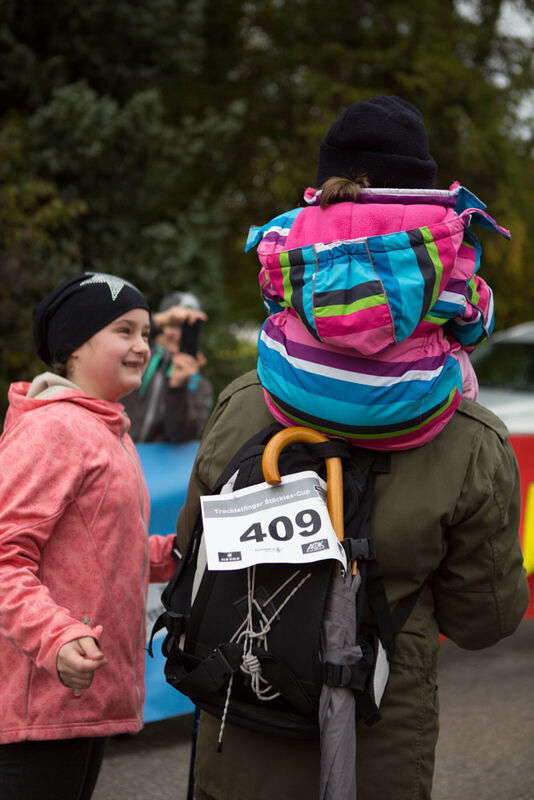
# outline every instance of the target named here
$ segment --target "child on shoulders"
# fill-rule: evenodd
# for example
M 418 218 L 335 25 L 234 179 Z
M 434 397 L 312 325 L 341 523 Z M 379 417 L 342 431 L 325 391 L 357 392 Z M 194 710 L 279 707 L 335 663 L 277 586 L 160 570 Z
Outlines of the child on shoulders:
M 467 354 L 486 340 L 495 325 L 492 290 L 478 274 L 482 248 L 469 226 L 474 222 L 511 238 L 485 211 L 484 203 L 456 182 L 447 190 L 434 189 L 437 167 L 429 152 L 424 121 L 417 107 L 397 97 L 378 97 L 349 106 L 337 119 L 321 143 L 316 190 L 309 187 L 304 194 L 307 205 L 282 214 L 261 227 L 252 226 L 245 250 L 258 246 L 261 292 L 270 315 L 263 326 L 258 343 L 258 372 L 271 414 L 284 425 L 305 425 L 371 449 L 396 450 L 417 447 L 434 438 L 447 423 L 464 395 L 476 400 L 478 383 Z

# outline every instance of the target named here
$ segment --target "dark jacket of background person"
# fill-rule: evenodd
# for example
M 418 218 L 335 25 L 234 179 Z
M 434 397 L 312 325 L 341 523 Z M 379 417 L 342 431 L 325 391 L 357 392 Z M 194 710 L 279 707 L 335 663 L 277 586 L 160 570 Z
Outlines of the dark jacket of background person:
M 208 379 L 200 375 L 194 375 L 182 386 L 173 387 L 168 385 L 166 375 L 168 362 L 163 358 L 145 392 L 136 389 L 122 401 L 131 420 L 130 434 L 134 442 L 161 442 L 180 443 L 200 438 L 209 417 L 213 402 L 212 385 Z
M 357 768 L 358 800 L 429 800 L 431 793 L 435 749 L 439 725 L 437 671 L 440 632 L 468 650 L 487 647 L 514 632 L 528 606 L 528 590 L 519 542 L 520 493 L 517 463 L 503 423 L 489 411 L 471 400 L 464 400 L 445 428 L 432 442 L 414 450 L 392 453 L 390 474 L 377 476 L 372 527 L 378 561 L 391 607 L 422 585 L 421 596 L 398 639 L 389 682 L 381 707 L 382 720 L 372 728 L 358 723 Z M 214 752 L 220 721 L 204 712 L 201 717 L 196 766 L 197 786 L 215 800 L 312 800 L 319 795 L 319 742 L 297 741 L 262 735 L 226 724 L 222 754 Z M 199 496 L 208 492 L 234 453 L 253 434 L 272 422 L 255 371 L 235 381 L 222 392 L 205 432 L 196 459 L 186 501 L 178 520 L 178 540 L 183 553 L 199 510 Z

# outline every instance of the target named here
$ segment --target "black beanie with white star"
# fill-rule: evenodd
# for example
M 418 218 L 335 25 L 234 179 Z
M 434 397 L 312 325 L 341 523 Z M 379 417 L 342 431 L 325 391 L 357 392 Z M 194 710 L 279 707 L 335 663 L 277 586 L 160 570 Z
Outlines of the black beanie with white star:
M 48 365 L 65 363 L 72 352 L 115 319 L 133 309 L 139 308 L 146 309 L 150 314 L 150 308 L 143 294 L 131 283 L 119 277 L 102 273 L 84 273 L 68 279 L 62 283 L 35 306 L 33 310 L 33 334 L 37 354 Z

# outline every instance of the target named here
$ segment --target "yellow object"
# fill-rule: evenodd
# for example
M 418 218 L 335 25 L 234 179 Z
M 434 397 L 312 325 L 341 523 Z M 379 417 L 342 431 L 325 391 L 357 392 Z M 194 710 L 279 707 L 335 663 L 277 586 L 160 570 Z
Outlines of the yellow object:
M 265 480 L 268 484 L 276 485 L 281 482 L 280 473 L 278 467 L 278 461 L 281 451 L 288 445 L 295 442 L 309 442 L 313 443 L 330 441 L 327 436 L 315 430 L 300 426 L 294 426 L 282 430 L 273 436 L 266 446 L 262 458 L 262 467 Z M 339 541 L 343 541 L 344 537 L 343 496 L 342 468 L 341 459 L 337 457 L 326 458 L 327 480 L 327 504 L 331 521 Z
M 527 489 L 523 527 L 522 548 L 523 552 L 524 564 L 526 569 L 527 575 L 534 573 L 534 483 L 530 483 Z

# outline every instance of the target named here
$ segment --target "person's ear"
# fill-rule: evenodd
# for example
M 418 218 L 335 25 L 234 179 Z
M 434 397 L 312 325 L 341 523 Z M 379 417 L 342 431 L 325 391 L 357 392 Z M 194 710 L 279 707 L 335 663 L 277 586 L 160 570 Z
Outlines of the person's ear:
M 79 348 L 70 354 L 65 364 L 65 376 L 67 380 L 72 380 L 76 370 Z

